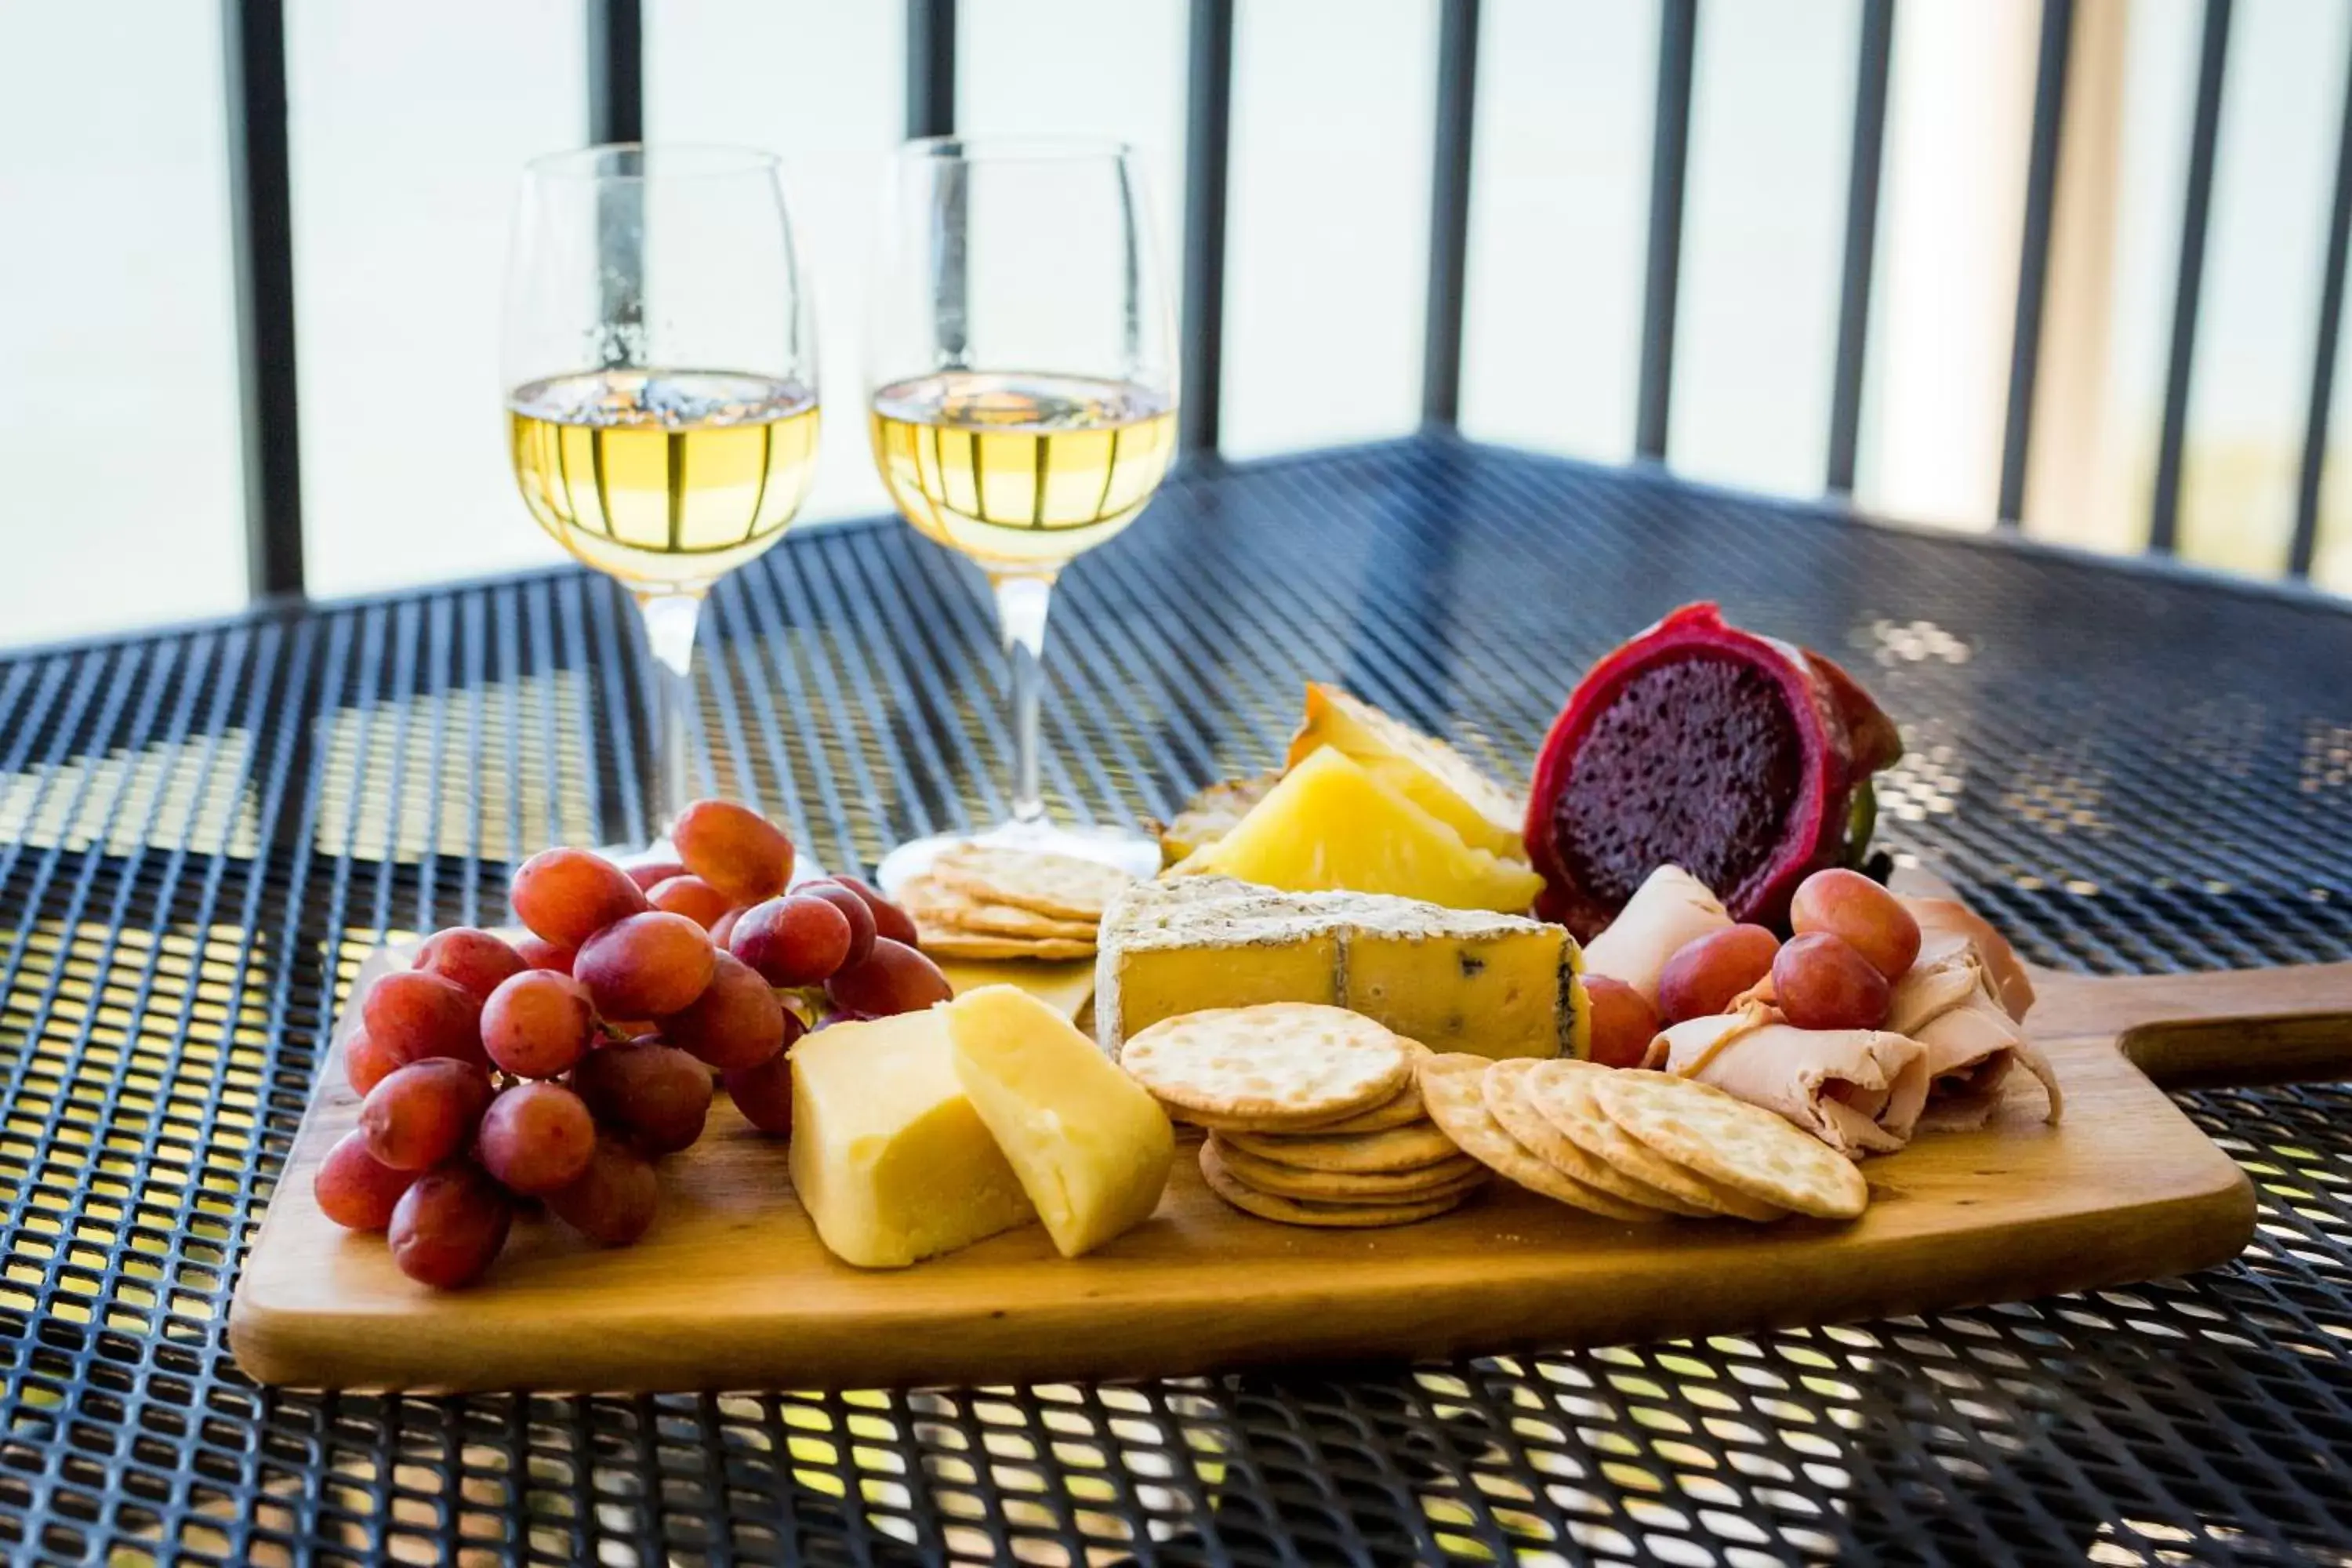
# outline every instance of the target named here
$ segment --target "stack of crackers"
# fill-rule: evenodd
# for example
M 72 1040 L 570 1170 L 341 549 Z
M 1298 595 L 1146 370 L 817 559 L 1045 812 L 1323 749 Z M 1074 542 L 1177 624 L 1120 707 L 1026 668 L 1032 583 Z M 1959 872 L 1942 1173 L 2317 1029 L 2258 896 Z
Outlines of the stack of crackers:
M 938 958 L 982 960 L 1073 960 L 1093 957 L 1101 918 L 1110 900 L 1134 879 L 1111 867 L 1069 856 L 964 844 L 943 852 L 925 872 L 902 885 L 896 899 L 917 923 L 920 948 Z
M 1431 1053 L 1359 1014 L 1322 1005 L 1280 1003 L 1192 1013 L 1152 1025 L 1127 1040 L 1120 1062 L 1174 1117 L 1210 1130 L 1198 1156 L 1206 1184 L 1234 1207 L 1267 1220 L 1308 1226 L 1362 1227 L 1404 1224 L 1449 1212 L 1487 1182 L 1487 1168 L 1458 1149 L 1425 1111 L 1415 1069 Z
M 1855 1217 L 1868 1204 L 1867 1184 L 1852 1162 L 1779 1116 L 1696 1080 L 1650 1071 L 1612 1068 L 1571 1058 L 1497 1060 L 1459 1053 L 1428 1056 L 1418 1066 L 1418 1083 L 1427 1115 L 1465 1154 L 1522 1187 L 1603 1217 L 1636 1223 L 1673 1215 L 1698 1218 L 1734 1217 L 1765 1224 L 1796 1213 L 1832 1220 Z

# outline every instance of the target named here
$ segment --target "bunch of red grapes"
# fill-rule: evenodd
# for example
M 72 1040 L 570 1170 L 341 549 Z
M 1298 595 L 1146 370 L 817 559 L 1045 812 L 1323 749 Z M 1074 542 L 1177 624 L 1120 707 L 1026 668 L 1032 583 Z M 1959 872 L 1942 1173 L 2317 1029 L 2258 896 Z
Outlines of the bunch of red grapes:
M 425 1284 L 451 1289 L 478 1279 L 501 1249 L 519 1205 L 535 1202 L 597 1244 L 627 1245 L 646 1233 L 659 1202 L 655 1163 L 699 1139 L 718 1081 L 752 1127 L 781 1136 L 791 1127 L 788 1047 L 812 1026 L 925 1009 L 950 994 L 906 912 L 853 878 L 790 884 L 794 850 L 784 832 L 740 805 L 710 799 L 689 805 L 673 828 L 674 855 L 621 866 L 584 848 L 553 847 L 526 860 L 511 879 L 510 902 L 529 934 L 511 942 L 487 930 L 451 927 L 426 939 L 409 969 L 384 974 L 369 988 L 343 1047 L 347 1076 L 362 1099 L 358 1127 L 330 1150 L 314 1180 L 321 1211 L 349 1229 L 384 1230 L 401 1270 Z

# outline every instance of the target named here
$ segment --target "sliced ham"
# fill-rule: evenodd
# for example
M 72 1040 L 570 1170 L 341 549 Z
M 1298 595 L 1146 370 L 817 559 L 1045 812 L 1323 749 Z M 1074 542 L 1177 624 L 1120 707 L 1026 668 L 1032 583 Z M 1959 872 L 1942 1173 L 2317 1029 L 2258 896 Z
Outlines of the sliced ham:
M 1734 923 L 1721 902 L 1706 886 L 1679 867 L 1665 864 L 1651 873 L 1607 928 L 1584 946 L 1585 972 L 1619 980 L 1642 994 L 1654 1007 L 1657 1005 L 1660 976 L 1666 963 L 1685 944 Z
M 1703 1081 L 1780 1115 L 1849 1157 L 1898 1151 L 1907 1143 L 1926 1101 L 1928 1081 L 1925 1049 L 1916 1042 L 1887 1030 L 1805 1030 L 1784 1024 L 1769 1006 L 1750 1005 L 1735 1014 L 1691 1019 L 1664 1030 L 1653 1043 L 1646 1066 Z
M 1904 898 L 1899 900 L 1915 916 L 1923 935 L 1923 956 L 1938 936 L 1958 935 L 1972 942 L 1991 992 L 2011 1019 L 2022 1021 L 2036 997 L 2029 974 L 2006 938 L 1973 910 L 1957 900 L 1946 899 Z
M 1923 917 L 1923 946 L 1911 969 L 1895 986 L 1886 1026 L 1916 1041 L 1925 1049 L 1929 1103 L 1920 1125 L 1938 1131 L 1982 1127 L 1999 1103 L 2011 1073 L 2021 1064 L 2042 1083 L 2047 1098 L 2050 1122 L 2063 1115 L 2063 1095 L 2052 1065 L 2019 1026 L 2024 1005 L 2032 996 L 2031 984 L 2005 942 L 1985 926 L 1994 946 L 1988 948 L 1978 932 L 1957 921 L 1933 929 Z M 1973 914 L 1953 904 L 1971 923 L 1983 925 Z M 1915 914 L 1927 900 L 1912 900 Z

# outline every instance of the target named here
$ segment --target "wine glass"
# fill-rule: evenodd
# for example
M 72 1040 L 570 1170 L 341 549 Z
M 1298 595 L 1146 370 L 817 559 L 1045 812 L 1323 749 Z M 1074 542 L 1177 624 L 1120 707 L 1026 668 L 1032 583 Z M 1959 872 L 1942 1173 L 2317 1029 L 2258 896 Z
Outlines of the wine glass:
M 751 149 L 617 143 L 547 155 L 526 165 L 517 205 L 505 299 L 503 363 L 513 467 L 524 499 L 537 522 L 582 562 L 621 581 L 638 603 L 653 659 L 655 730 L 648 818 L 658 837 L 691 797 L 687 726 L 695 633 L 703 599 L 719 577 L 764 552 L 782 538 L 813 481 L 819 434 L 814 338 L 776 156 Z
M 896 506 L 918 531 L 976 562 L 989 579 L 1010 668 L 1012 817 L 977 836 L 941 835 L 901 846 L 884 858 L 877 879 L 893 890 L 950 845 L 970 841 L 1076 855 L 1149 876 L 1160 866 L 1157 843 L 1131 831 L 1058 826 L 1047 817 L 1040 784 L 1039 720 L 1043 652 L 1051 591 L 1063 566 L 1127 529 L 1152 496 L 1174 456 L 1178 384 L 1173 327 L 1137 156 L 1120 144 L 1086 140 L 950 137 L 909 142 L 893 160 L 877 254 L 866 368 L 875 458 Z

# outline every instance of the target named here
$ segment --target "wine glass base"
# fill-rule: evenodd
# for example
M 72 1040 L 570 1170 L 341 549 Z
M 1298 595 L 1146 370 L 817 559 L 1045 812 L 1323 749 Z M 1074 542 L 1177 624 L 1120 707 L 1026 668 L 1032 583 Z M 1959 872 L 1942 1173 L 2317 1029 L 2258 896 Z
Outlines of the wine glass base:
M 935 835 L 900 845 L 885 856 L 877 869 L 877 884 L 886 897 L 896 898 L 905 883 L 926 871 L 939 856 L 950 848 L 967 844 L 1037 852 L 1057 853 L 1109 865 L 1141 879 L 1156 876 L 1161 866 L 1161 850 L 1156 838 L 1129 829 L 1108 827 L 1068 827 L 1046 822 L 1008 822 L 980 832 Z

